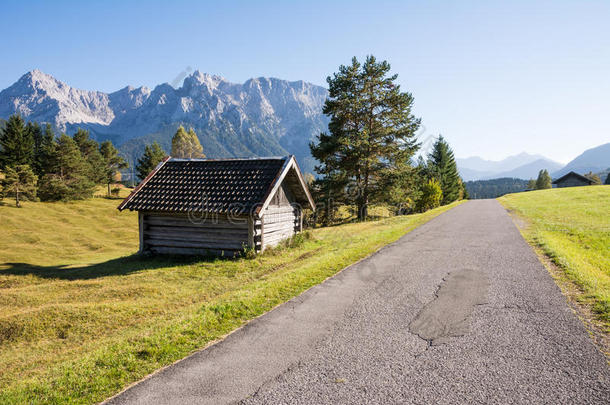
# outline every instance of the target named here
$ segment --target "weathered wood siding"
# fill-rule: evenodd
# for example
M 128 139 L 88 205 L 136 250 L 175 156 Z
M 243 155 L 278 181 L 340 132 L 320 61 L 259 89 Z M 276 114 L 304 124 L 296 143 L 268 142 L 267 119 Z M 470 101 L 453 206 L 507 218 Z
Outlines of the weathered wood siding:
M 283 240 L 291 237 L 300 230 L 301 211 L 297 204 L 294 204 L 294 198 L 287 187 L 283 184 L 276 193 L 268 207 L 264 211 L 262 220 L 263 222 L 262 230 L 264 248 L 277 245 Z
M 570 176 L 565 179 L 558 183 L 557 182 L 557 187 L 559 188 L 568 187 L 572 187 L 585 186 L 589 185 L 589 183 L 575 176 Z
M 214 255 L 233 256 L 243 251 L 245 247 L 253 247 L 257 252 L 271 246 L 275 246 L 283 240 L 291 237 L 301 230 L 302 225 L 301 210 L 287 186 L 282 184 L 262 214 L 260 218 L 216 216 L 203 219 L 191 218 L 185 214 L 176 214 L 152 212 L 139 212 L 140 234 L 140 251 L 164 254 Z
M 240 252 L 252 241 L 249 237 L 248 217 L 230 219 L 225 216 L 204 219 L 190 218 L 186 215 L 143 212 L 141 216 L 141 236 L 142 250 L 163 254 L 221 255 L 232 256 Z

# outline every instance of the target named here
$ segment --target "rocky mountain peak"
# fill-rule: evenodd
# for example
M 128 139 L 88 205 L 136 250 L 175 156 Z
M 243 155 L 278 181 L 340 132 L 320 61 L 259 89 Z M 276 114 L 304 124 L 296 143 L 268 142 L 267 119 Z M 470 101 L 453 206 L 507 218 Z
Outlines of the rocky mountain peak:
M 97 140 L 111 139 L 127 154 L 137 158 L 147 143 L 157 139 L 167 150 L 178 124 L 196 129 L 208 157 L 253 156 L 296 154 L 305 171 L 311 171 L 313 164 L 307 144 L 328 125 L 328 118 L 323 115 L 322 108 L 327 92 L 325 88 L 301 81 L 291 82 L 274 78 L 261 77 L 241 83 L 231 83 L 221 76 L 195 71 L 184 79 L 182 87 L 176 89 L 166 83 L 158 85 L 152 90 L 142 87 L 127 86 L 115 92 L 109 93 L 76 89 L 39 70 L 32 70 L 24 75 L 12 86 L 0 92 L 0 119 L 18 113 L 28 120 L 52 123 L 57 129 L 71 134 L 79 127 L 88 129 Z

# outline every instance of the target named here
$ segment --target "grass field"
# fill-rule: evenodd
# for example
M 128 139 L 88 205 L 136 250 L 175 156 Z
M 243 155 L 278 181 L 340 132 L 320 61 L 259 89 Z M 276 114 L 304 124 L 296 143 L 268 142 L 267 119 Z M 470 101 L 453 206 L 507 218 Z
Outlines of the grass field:
M 185 356 L 332 275 L 451 207 L 443 207 L 423 214 L 317 229 L 306 234 L 293 246 L 272 250 L 253 259 L 144 258 L 133 255 L 137 248 L 137 216 L 133 213 L 116 211 L 118 200 L 96 198 L 88 201 L 68 203 L 25 203 L 22 209 L 14 208 L 8 200 L 0 207 L 0 221 L 3 236 L 0 250 L 0 403 L 88 403 L 100 401 L 155 370 Z
M 577 286 L 580 291 L 577 298 L 593 310 L 606 333 L 610 332 L 610 186 L 590 186 L 536 191 L 507 195 L 498 199 L 502 204 L 526 220 L 530 225 L 521 230 L 528 242 L 537 247 L 565 272 L 566 278 Z

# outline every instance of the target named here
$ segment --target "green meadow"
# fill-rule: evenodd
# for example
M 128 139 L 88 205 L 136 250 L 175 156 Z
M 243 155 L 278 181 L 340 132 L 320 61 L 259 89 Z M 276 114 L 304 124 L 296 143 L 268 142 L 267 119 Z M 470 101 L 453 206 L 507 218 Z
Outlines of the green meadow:
M 528 225 L 522 229 L 522 234 L 533 245 L 537 247 L 557 265 L 565 274 L 565 278 L 578 287 L 578 300 L 590 307 L 604 326 L 606 332 L 610 332 L 610 186 L 589 186 L 535 191 L 507 195 L 499 198 L 500 202 L 526 221 Z
M 25 203 L 19 210 L 7 199 L 0 206 L 0 220 L 3 234 L 0 253 L 0 403 L 88 403 L 101 401 L 152 372 L 206 346 L 253 318 L 288 300 L 452 207 L 457 203 L 415 215 L 391 217 L 374 221 L 321 228 L 305 232 L 279 247 L 253 258 L 223 259 L 172 257 L 141 257 L 136 255 L 138 240 L 137 214 L 115 210 L 120 200 L 96 198 L 90 200 L 66 203 Z

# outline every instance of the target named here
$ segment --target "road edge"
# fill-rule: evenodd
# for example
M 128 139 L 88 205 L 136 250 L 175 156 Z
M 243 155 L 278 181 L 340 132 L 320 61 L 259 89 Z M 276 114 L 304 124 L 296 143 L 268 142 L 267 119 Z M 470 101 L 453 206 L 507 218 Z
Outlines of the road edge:
M 590 304 L 583 302 L 578 299 L 586 294 L 577 284 L 566 276 L 565 270 L 553 262 L 549 256 L 537 245 L 531 241 L 524 232 L 532 225 L 529 219 L 519 214 L 498 199 L 496 199 L 509 215 L 513 223 L 518 230 L 521 236 L 532 249 L 540 262 L 545 268 L 556 284 L 562 293 L 571 310 L 583 324 L 595 346 L 605 357 L 608 364 L 610 364 L 610 334 L 605 332 L 601 322 L 597 318 L 591 308 Z

